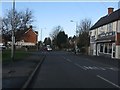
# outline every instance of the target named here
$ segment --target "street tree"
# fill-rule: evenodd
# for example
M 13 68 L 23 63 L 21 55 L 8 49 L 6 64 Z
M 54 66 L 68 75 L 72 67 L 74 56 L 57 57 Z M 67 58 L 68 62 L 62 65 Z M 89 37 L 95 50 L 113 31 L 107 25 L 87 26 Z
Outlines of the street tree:
M 31 10 L 27 9 L 24 11 L 19 11 L 19 13 L 16 9 L 14 12 L 15 16 L 14 14 L 15 18 L 14 16 L 15 20 L 14 18 L 14 25 L 15 31 L 19 29 L 20 30 L 22 30 L 27 29 L 25 28 L 33 22 L 33 12 Z M 11 32 L 13 24 L 13 14 L 12 16 L 13 11 L 12 8 L 11 10 L 7 10 L 7 12 L 3 18 L 2 19 L 2 31 L 3 35 L 5 35 L 8 34 L 6 35 L 11 34 Z
M 57 44 L 60 49 L 67 47 L 66 46 L 68 37 L 67 34 L 66 35 L 64 31 L 60 31 L 57 36 Z
M 15 10 L 14 13 L 14 20 L 13 17 L 13 10 L 11 9 L 9 11 L 8 9 L 4 16 L 3 18 L 2 16 L 2 36 L 5 40 L 6 41 L 5 44 L 9 41 L 11 40 L 12 33 L 13 21 L 14 23 L 14 27 L 15 31 L 13 32 L 16 32 L 18 30 L 26 30 L 28 25 L 31 25 L 33 21 L 33 12 L 31 10 L 27 9 L 24 11 L 19 11 Z
M 79 28 L 79 39 L 77 44 L 78 46 L 81 50 L 81 52 L 83 52 L 87 54 L 88 52 L 89 42 L 90 44 L 89 30 L 91 26 L 91 20 L 89 19 L 84 19 L 82 20 L 81 20 L 80 24 L 78 28 Z
M 51 45 L 51 41 L 50 37 L 46 37 L 44 40 L 45 47 L 47 45 Z
M 50 37 L 52 38 L 52 44 L 53 48 L 57 48 L 57 36 L 60 31 L 63 31 L 63 28 L 59 25 L 55 27 L 54 26 L 52 33 L 50 33 Z

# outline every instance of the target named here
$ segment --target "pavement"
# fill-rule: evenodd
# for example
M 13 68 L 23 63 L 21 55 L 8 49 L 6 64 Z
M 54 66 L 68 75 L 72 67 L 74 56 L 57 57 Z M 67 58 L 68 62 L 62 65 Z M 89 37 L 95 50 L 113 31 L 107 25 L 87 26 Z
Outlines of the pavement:
M 24 60 L 19 60 L 15 62 L 11 63 L 13 62 L 7 63 L 3 63 L 2 66 L 2 88 L 3 90 L 9 88 L 20 88 L 24 86 L 24 85 L 27 81 L 30 76 L 34 71 L 39 62 L 41 62 L 44 56 L 42 53 L 38 52 L 35 52 L 30 55 L 32 56 L 29 56 L 23 59 Z

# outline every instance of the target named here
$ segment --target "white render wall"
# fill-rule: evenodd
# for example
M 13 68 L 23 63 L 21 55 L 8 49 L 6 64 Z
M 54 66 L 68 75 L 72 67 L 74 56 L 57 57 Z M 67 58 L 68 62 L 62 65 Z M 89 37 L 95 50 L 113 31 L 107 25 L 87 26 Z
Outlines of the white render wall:
M 116 52 L 115 55 L 116 53 L 115 58 L 120 59 L 120 45 L 118 46 L 117 44 L 116 48 Z
M 120 19 L 118 22 L 118 31 L 116 32 L 120 32 Z
M 114 56 L 118 59 L 120 59 L 120 45 L 116 45 L 116 56 Z M 118 33 L 120 33 L 120 19 L 117 23 L 116 21 L 116 25 L 118 25 L 117 28 L 116 28 Z
M 113 31 L 116 31 L 117 21 L 116 21 L 114 22 L 113 23 Z

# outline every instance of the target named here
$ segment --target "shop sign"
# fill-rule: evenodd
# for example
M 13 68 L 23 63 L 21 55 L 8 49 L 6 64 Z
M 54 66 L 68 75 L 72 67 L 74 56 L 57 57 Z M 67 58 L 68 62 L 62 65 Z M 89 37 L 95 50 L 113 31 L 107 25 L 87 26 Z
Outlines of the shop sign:
M 98 35 L 99 37 L 99 38 L 108 36 L 112 36 L 115 35 L 115 32 L 105 32 L 107 33 L 104 32 Z

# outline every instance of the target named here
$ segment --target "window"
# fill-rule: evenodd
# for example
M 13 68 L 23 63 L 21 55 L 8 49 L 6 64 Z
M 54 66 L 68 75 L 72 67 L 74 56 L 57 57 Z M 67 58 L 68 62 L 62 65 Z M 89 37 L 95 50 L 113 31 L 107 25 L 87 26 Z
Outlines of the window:
M 113 23 L 109 23 L 108 26 L 108 32 L 114 31 L 113 30 Z
M 111 54 L 112 52 L 112 43 L 105 43 L 104 46 L 104 53 Z
M 112 53 L 112 43 L 110 43 L 108 47 L 108 53 Z

